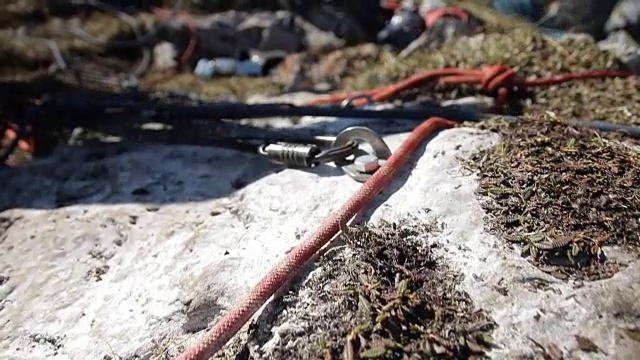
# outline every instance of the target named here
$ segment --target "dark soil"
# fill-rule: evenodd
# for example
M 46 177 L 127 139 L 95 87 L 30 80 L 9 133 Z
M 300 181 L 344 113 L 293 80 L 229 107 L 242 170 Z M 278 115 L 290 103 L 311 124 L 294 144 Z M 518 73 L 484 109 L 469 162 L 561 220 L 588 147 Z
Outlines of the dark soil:
M 435 252 L 439 245 L 420 235 L 436 229 L 435 225 L 427 225 L 424 230 L 409 226 L 398 227 L 394 224 L 376 228 L 350 228 L 344 238 L 346 247 L 331 250 L 315 264 L 322 267 L 303 287 L 284 296 L 279 305 L 279 311 L 272 315 L 273 322 L 259 328 L 279 327 L 280 341 L 276 348 L 251 357 L 275 359 L 363 359 L 368 358 L 387 359 L 429 358 L 465 359 L 482 357 L 491 342 L 490 332 L 495 324 L 482 311 L 475 309 L 468 295 L 458 289 L 460 275 L 449 269 Z M 273 334 L 260 334 L 256 331 L 249 334 L 248 348 L 257 343 L 261 345 Z
M 485 197 L 483 207 L 491 217 L 492 230 L 507 241 L 520 244 L 524 256 L 529 256 L 532 262 L 560 278 L 574 277 L 580 279 L 595 280 L 612 276 L 622 265 L 607 259 L 603 246 L 616 245 L 636 252 L 640 242 L 640 154 L 619 142 L 607 139 L 592 130 L 580 130 L 548 117 L 537 117 L 509 123 L 497 121 L 480 125 L 502 134 L 503 142 L 494 149 L 480 153 L 471 166 L 479 170 L 480 194 Z

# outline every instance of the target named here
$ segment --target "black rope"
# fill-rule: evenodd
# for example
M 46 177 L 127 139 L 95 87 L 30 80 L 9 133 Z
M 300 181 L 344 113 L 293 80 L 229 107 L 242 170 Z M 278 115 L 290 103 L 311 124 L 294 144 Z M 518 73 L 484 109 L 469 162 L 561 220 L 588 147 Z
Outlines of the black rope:
M 415 108 L 401 108 L 377 110 L 363 108 L 320 106 L 299 106 L 284 104 L 205 103 L 173 97 L 192 104 L 168 103 L 136 91 L 127 94 L 113 95 L 101 100 L 92 100 L 72 93 L 43 98 L 40 105 L 32 105 L 27 108 L 28 119 L 19 120 L 17 131 L 18 135 L 0 155 L 3 164 L 16 148 L 28 125 L 39 119 L 45 119 L 48 127 L 84 127 L 113 134 L 119 132 L 126 138 L 134 138 L 146 141 L 153 137 L 164 143 L 190 144 L 225 147 L 255 153 L 260 144 L 266 142 L 281 142 L 319 144 L 314 136 L 325 135 L 297 128 L 279 129 L 270 129 L 220 120 L 227 119 L 238 119 L 305 116 L 381 120 L 380 124 L 401 121 L 409 124 L 435 116 L 443 117 L 455 121 L 478 121 L 502 115 L 485 114 L 431 105 Z M 640 139 L 640 127 L 611 123 L 599 120 L 572 120 L 565 122 L 573 126 L 585 127 L 607 132 L 618 132 L 635 139 Z M 169 125 L 173 129 L 164 131 L 142 129 L 141 124 L 155 121 Z M 519 121 L 518 116 L 502 116 L 507 121 Z

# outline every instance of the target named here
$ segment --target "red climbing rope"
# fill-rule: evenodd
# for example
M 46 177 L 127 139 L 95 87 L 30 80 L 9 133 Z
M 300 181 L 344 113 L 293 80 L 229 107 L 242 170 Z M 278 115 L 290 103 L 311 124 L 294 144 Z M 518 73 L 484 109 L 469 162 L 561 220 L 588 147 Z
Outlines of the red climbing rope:
M 430 118 L 417 127 L 382 167 L 338 210 L 327 218 L 313 234 L 293 250 L 256 285 L 247 296 L 228 313 L 192 347 L 179 356 L 177 360 L 204 360 L 212 356 L 224 346 L 271 296 L 300 270 L 303 265 L 339 231 L 339 224 L 347 221 L 366 206 L 391 180 L 395 174 L 421 142 L 432 133 L 440 129 L 454 127 L 456 123 L 440 118 Z M 530 87 L 553 85 L 573 80 L 612 77 L 626 77 L 632 75 L 624 72 L 608 70 L 594 71 L 572 74 L 564 74 L 542 79 L 526 80 L 516 77 L 515 72 L 501 65 L 485 66 L 480 69 L 455 69 L 449 68 L 425 71 L 394 84 L 360 92 L 330 95 L 307 102 L 306 105 L 314 105 L 340 102 L 358 95 L 369 95 L 377 102 L 389 100 L 403 90 L 418 86 L 428 81 L 436 81 L 440 84 L 479 84 L 482 91 L 496 96 L 496 107 L 500 108 L 504 105 L 509 91 L 520 90 Z M 361 98 L 353 101 L 354 106 L 365 103 L 370 99 Z
M 339 225 L 348 221 L 366 206 L 392 179 L 401 166 L 406 162 L 418 145 L 434 132 L 438 130 L 454 127 L 457 123 L 440 118 L 430 118 L 414 129 L 408 137 L 384 164 L 363 185 L 342 207 L 328 217 L 313 234 L 295 248 L 260 281 L 245 298 L 232 309 L 208 332 L 192 347 L 179 356 L 177 360 L 204 360 L 212 356 L 224 346 L 242 327 L 261 306 L 282 286 L 294 276 L 308 260 L 312 258 L 339 230 Z
M 427 82 L 436 82 L 441 85 L 450 84 L 475 84 L 480 85 L 480 90 L 490 94 L 496 96 L 495 107 L 500 110 L 506 103 L 506 98 L 510 91 L 519 90 L 534 87 L 549 86 L 576 80 L 616 77 L 627 77 L 633 74 L 620 71 L 610 70 L 601 70 L 562 74 L 544 78 L 529 80 L 518 78 L 513 70 L 500 65 L 488 65 L 478 69 L 463 69 L 447 68 L 423 71 L 397 83 L 369 90 L 351 93 L 334 94 L 325 96 L 309 101 L 305 105 L 317 105 L 331 103 L 337 103 L 349 98 L 359 95 L 370 95 L 375 102 L 388 101 L 403 90 L 417 87 Z M 353 100 L 353 105 L 359 105 L 366 104 L 367 98 Z

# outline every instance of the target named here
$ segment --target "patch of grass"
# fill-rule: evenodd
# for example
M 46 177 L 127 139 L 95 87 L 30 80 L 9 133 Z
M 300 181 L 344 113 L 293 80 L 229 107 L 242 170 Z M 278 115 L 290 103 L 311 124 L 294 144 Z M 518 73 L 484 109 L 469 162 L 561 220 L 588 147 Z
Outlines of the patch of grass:
M 401 80 L 421 70 L 436 69 L 445 67 L 464 68 L 478 68 L 483 65 L 500 64 L 513 69 L 522 77 L 541 77 L 553 75 L 563 72 L 574 72 L 609 68 L 618 69 L 621 65 L 612 54 L 601 51 L 593 41 L 580 38 L 571 38 L 560 40 L 551 39 L 519 27 L 504 33 L 488 32 L 474 37 L 457 39 L 439 49 L 431 49 L 418 51 L 404 59 L 389 57 L 380 63 L 373 66 L 364 74 L 358 86 L 369 87 L 381 84 L 383 79 L 388 82 Z
M 400 81 L 421 71 L 448 67 L 464 69 L 477 69 L 483 65 L 500 64 L 513 69 L 520 78 L 539 78 L 565 73 L 572 73 L 608 69 L 619 70 L 623 67 L 613 54 L 600 50 L 594 41 L 584 38 L 571 38 L 560 40 L 549 39 L 523 28 L 508 31 L 488 33 L 470 38 L 460 38 L 438 49 L 427 49 L 416 52 L 405 59 L 400 59 L 389 53 L 385 53 L 376 64 L 345 82 L 347 90 L 363 90 Z M 534 116 L 550 111 L 562 116 L 580 119 L 603 120 L 624 124 L 640 124 L 640 82 L 636 76 L 623 79 L 602 79 L 578 80 L 561 85 L 531 89 L 513 99 L 509 112 L 528 114 Z M 426 84 L 417 89 L 408 90 L 399 95 L 400 99 L 411 100 L 415 99 L 441 101 L 479 94 L 476 86 L 447 85 L 443 86 Z
M 447 267 L 434 250 L 439 246 L 422 235 L 436 229 L 435 225 L 424 226 L 418 230 L 415 226 L 388 224 L 377 228 L 350 228 L 345 237 L 346 247 L 320 259 L 322 274 L 312 277 L 297 296 L 284 296 L 281 313 L 274 320 L 283 328 L 290 326 L 303 326 L 304 330 L 280 335 L 280 345 L 261 356 L 272 359 L 392 359 L 425 358 L 466 359 L 481 357 L 491 345 L 490 333 L 495 324 L 480 310 L 475 309 L 468 295 L 458 288 L 460 276 Z
M 213 100 L 232 97 L 236 98 L 240 101 L 245 101 L 249 96 L 258 94 L 263 95 L 275 95 L 281 92 L 281 86 L 268 77 L 243 77 L 239 76 L 215 78 L 208 80 L 202 80 L 190 73 L 179 74 L 175 76 L 167 77 L 157 73 L 148 75 L 146 80 L 154 82 L 158 81 L 152 88 L 157 91 L 171 91 L 181 93 L 195 93 L 200 99 L 207 100 Z
M 618 245 L 637 252 L 640 241 L 640 189 L 640 154 L 616 141 L 603 138 L 596 131 L 576 129 L 546 116 L 513 122 L 496 121 L 479 126 L 498 131 L 504 140 L 495 148 L 478 154 L 473 167 L 479 171 L 480 194 L 486 198 L 482 206 L 491 216 L 492 229 L 507 241 L 521 244 L 524 257 L 529 255 L 534 263 L 561 278 L 573 277 L 581 279 L 595 280 L 612 276 L 621 267 L 615 262 L 606 258 L 603 249 L 604 245 Z

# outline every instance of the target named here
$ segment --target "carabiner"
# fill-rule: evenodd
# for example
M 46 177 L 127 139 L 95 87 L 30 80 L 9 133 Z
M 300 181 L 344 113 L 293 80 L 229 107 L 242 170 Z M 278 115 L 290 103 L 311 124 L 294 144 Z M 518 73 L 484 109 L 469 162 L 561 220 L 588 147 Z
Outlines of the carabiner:
M 365 94 L 359 94 L 346 99 L 341 103 L 341 107 L 346 108 L 350 108 L 355 107 L 354 102 L 355 101 L 361 99 L 366 99 L 367 103 L 365 106 L 370 106 L 376 103 L 375 102 L 370 94 L 363 93 Z
M 323 164 L 339 161 L 343 160 L 355 154 L 358 150 L 358 141 L 352 140 L 347 142 L 341 146 L 337 147 L 333 146 L 328 149 L 323 151 L 315 156 L 315 160 Z
M 354 140 L 349 140 L 338 146 L 333 146 L 323 151 L 318 145 L 280 142 L 264 144 L 258 148 L 258 153 L 268 158 L 273 162 L 287 166 L 299 168 L 301 167 L 312 168 L 319 165 L 343 160 L 355 154 L 358 150 L 358 142 Z
M 391 151 L 383 139 L 375 132 L 369 128 L 355 125 L 344 130 L 336 136 L 316 136 L 314 141 L 327 144 L 328 150 L 322 150 L 320 146 L 312 144 L 278 142 L 265 144 L 259 147 L 258 153 L 268 158 L 272 161 L 290 167 L 303 167 L 312 168 L 321 164 L 333 163 L 347 175 L 358 182 L 365 182 L 391 155 Z M 371 154 L 360 147 L 361 143 L 367 143 L 372 149 Z

